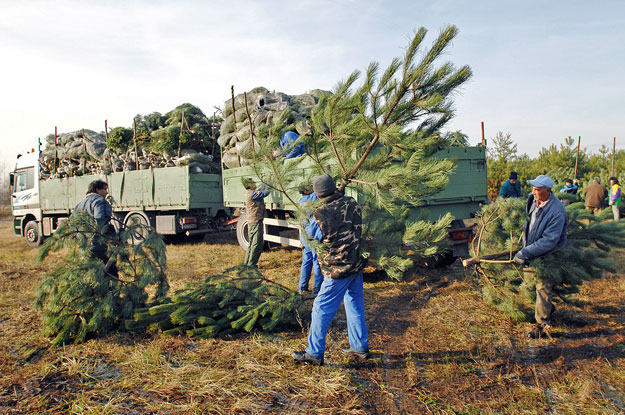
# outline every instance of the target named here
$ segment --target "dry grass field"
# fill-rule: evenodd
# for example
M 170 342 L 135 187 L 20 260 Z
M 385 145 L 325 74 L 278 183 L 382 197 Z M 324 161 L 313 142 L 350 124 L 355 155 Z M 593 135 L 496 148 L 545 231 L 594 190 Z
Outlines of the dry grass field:
M 483 302 L 470 274 L 457 265 L 437 271 L 418 269 L 402 284 L 376 280 L 371 276 L 365 284 L 366 307 L 373 357 L 368 361 L 343 356 L 339 350 L 348 344 L 344 314 L 338 314 L 329 334 L 325 366 L 294 365 L 289 353 L 306 345 L 306 330 L 275 333 L 254 333 L 219 339 L 195 341 L 186 338 L 121 332 L 82 344 L 49 349 L 49 340 L 40 336 L 41 321 L 33 306 L 33 293 L 42 275 L 62 258 L 55 254 L 43 263 L 36 263 L 36 252 L 12 234 L 10 221 L 0 221 L 0 414 L 419 414 L 616 414 L 625 413 L 625 261 L 622 252 L 613 253 L 621 271 L 586 285 L 570 304 L 558 304 L 556 327 L 549 339 L 529 340 L 524 337 L 531 324 L 514 322 Z M 208 237 L 200 244 L 168 245 L 168 276 L 173 289 L 241 262 L 244 254 L 230 234 Z M 263 253 L 259 266 L 264 275 L 296 290 L 301 252 L 282 248 Z M 301 313 L 303 327 L 308 323 L 311 300 L 307 300 Z

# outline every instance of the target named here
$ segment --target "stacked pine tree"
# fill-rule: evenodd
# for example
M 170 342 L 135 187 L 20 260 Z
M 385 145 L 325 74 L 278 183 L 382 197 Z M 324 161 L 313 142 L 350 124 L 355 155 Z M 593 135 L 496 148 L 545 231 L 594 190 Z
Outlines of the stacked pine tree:
M 225 271 L 222 275 L 207 276 L 202 282 L 188 283 L 171 298 L 165 300 L 160 304 L 145 308 L 137 309 L 132 320 L 127 321 L 126 325 L 128 329 L 146 328 L 150 331 L 161 331 L 170 335 L 183 334 L 195 338 L 206 338 L 220 336 L 241 331 L 249 332 L 255 329 L 270 331 L 279 328 L 291 327 L 297 325 L 297 311 L 302 302 L 301 297 L 297 292 L 264 278 L 255 267 L 240 266 Z
M 321 96 L 328 92 L 320 90 L 314 90 L 307 93 L 293 96 L 278 92 L 270 92 L 267 88 L 257 87 L 248 92 L 243 93 L 225 102 L 223 110 L 224 121 L 221 126 L 219 143 L 223 150 L 222 160 L 225 166 L 230 168 L 243 166 L 251 164 L 255 148 L 260 148 L 262 142 L 267 139 L 270 130 L 276 123 L 281 123 L 282 131 L 293 131 L 302 136 L 311 134 L 311 130 L 306 120 L 310 115 L 312 110 L 317 104 Z
M 42 178 L 55 178 L 94 174 L 105 174 L 121 171 L 189 165 L 192 172 L 205 173 L 220 173 L 220 166 L 217 161 L 219 152 L 214 144 L 219 134 L 221 118 L 208 119 L 198 107 L 190 104 L 182 104 L 164 115 L 155 112 L 145 116 L 137 115 L 134 120 L 132 128 L 116 127 L 108 134 L 85 129 L 57 135 L 51 134 L 46 137 L 46 144 L 40 159 Z

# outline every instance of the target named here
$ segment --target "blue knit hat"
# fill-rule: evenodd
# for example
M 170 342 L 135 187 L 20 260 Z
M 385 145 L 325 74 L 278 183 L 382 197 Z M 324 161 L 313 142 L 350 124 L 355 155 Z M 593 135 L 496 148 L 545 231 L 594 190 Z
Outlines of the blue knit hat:
M 510 179 L 516 180 L 518 179 L 518 175 L 517 172 L 513 171 L 511 171 L 509 178 Z

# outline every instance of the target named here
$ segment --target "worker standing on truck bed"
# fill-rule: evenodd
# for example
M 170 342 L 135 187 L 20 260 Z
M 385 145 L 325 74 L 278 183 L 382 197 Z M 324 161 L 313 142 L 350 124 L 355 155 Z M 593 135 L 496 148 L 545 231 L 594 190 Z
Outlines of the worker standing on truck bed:
M 108 192 L 108 184 L 100 180 L 95 180 L 90 183 L 87 191 L 87 196 L 75 206 L 72 217 L 81 212 L 86 212 L 94 217 L 101 235 L 107 236 L 113 239 L 117 237 L 116 231 L 110 222 L 112 215 L 112 207 L 106 199 Z M 102 260 L 106 265 L 109 259 L 107 255 L 107 244 L 105 238 L 95 234 L 90 249 L 93 257 Z M 109 271 L 112 275 L 117 275 L 117 267 L 113 264 Z
M 312 213 L 319 230 L 317 239 L 324 245 L 318 249 L 318 257 L 324 279 L 313 305 L 307 348 L 303 351 L 295 351 L 291 354 L 295 361 L 323 365 L 327 331 L 340 305 L 344 302 L 347 321 L 349 348 L 343 349 L 343 353 L 364 358 L 369 357 L 368 333 L 365 319 L 363 277 L 362 271 L 367 261 L 361 256 L 362 216 L 361 208 L 354 199 L 337 190 L 334 180 L 327 174 L 315 178 L 312 189 L 324 204 Z
M 263 247 L 263 221 L 266 211 L 263 199 L 269 195 L 269 190 L 265 185 L 261 185 L 257 190 L 256 183 L 250 178 L 242 177 L 241 182 L 246 190 L 245 195 L 246 213 L 248 224 L 248 237 L 249 243 L 243 264 L 256 267 Z

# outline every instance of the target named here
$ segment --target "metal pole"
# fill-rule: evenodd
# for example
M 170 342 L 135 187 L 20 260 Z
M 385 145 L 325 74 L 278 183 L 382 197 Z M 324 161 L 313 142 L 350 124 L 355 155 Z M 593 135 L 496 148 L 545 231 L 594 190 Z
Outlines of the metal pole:
M 215 141 L 216 143 L 215 130 L 215 111 L 213 114 L 211 128 L 211 135 L 213 140 L 212 145 L 211 156 L 214 160 Z
M 575 167 L 574 180 L 578 179 L 577 178 L 578 166 L 579 156 L 579 152 L 581 140 L 581 136 L 579 136 L 578 141 L 577 151 Z

